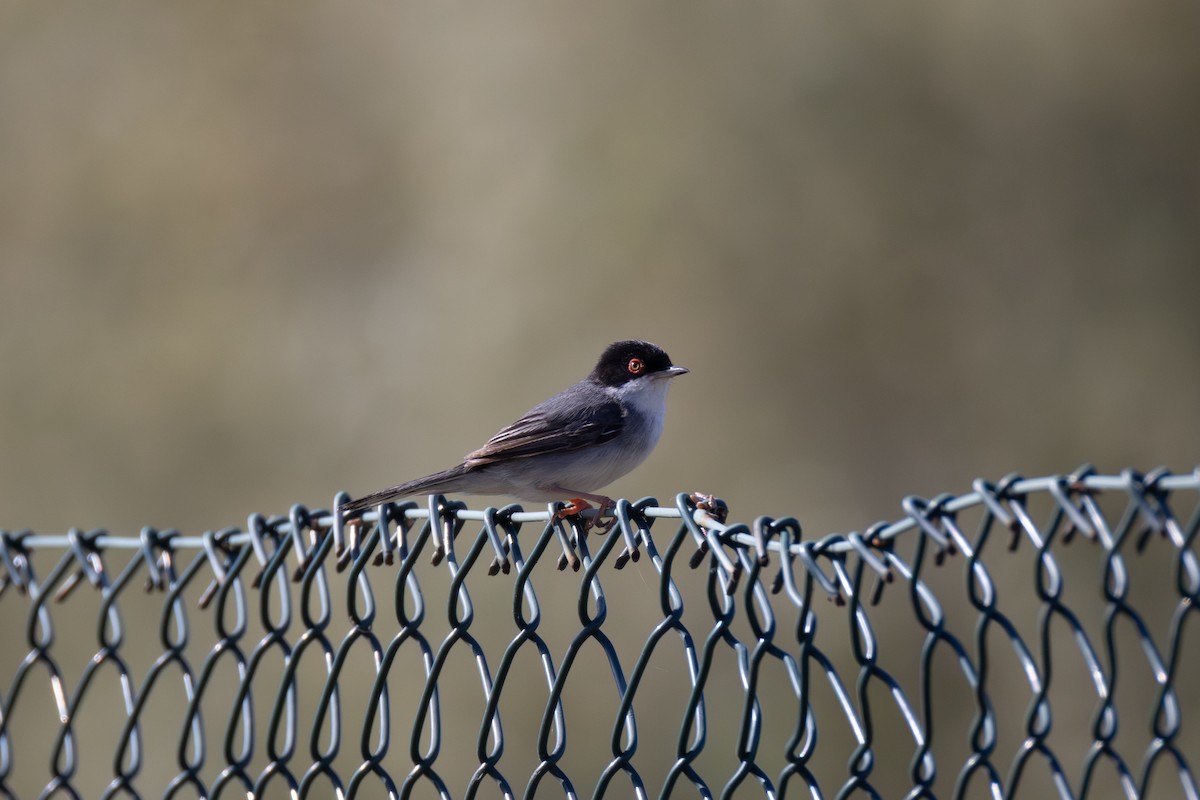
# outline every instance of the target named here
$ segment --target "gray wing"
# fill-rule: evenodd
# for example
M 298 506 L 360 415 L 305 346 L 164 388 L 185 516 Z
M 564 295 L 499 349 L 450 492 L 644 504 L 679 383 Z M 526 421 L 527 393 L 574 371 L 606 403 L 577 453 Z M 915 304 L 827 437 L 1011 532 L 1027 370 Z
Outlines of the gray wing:
M 573 387 L 539 405 L 496 434 L 482 447 L 466 456 L 465 466 L 476 467 L 506 460 L 574 450 L 604 443 L 616 437 L 625 425 L 624 413 L 619 403 L 603 396 L 594 399 L 589 391 L 578 391 L 579 387 Z

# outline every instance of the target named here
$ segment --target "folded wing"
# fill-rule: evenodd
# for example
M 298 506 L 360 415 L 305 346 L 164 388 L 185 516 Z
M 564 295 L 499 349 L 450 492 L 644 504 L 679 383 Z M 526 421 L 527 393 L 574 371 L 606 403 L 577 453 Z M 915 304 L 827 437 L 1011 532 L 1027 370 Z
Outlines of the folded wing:
M 465 466 L 472 468 L 507 460 L 580 449 L 604 443 L 616 437 L 626 423 L 621 407 L 616 401 L 605 399 L 598 402 L 578 404 L 579 398 L 565 396 L 572 390 L 563 393 L 539 405 L 496 434 L 483 447 L 465 456 Z M 565 414 L 562 409 L 571 409 Z

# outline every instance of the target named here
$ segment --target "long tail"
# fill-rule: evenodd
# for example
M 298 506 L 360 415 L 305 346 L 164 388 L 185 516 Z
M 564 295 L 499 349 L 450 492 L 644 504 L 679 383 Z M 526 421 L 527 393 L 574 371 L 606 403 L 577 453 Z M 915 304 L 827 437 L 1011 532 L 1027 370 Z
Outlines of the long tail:
M 461 464 L 455 467 L 373 493 L 341 505 L 338 510 L 344 514 L 364 510 L 393 500 L 411 496 L 436 493 L 443 490 L 453 490 L 454 487 L 445 485 L 465 475 L 469 470 L 465 465 Z

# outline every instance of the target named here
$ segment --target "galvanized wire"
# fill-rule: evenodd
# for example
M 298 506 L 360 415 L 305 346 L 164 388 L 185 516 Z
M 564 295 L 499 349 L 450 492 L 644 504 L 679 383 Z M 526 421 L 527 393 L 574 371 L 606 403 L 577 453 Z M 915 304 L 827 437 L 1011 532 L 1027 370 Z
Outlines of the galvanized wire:
M 651 498 L 617 503 L 612 533 L 584 535 L 588 520 L 511 507 L 475 510 L 443 497 L 381 507 L 349 521 L 306 507 L 195 537 L 146 527 L 137 537 L 76 529 L 62 536 L 0 531 L 0 619 L 4 624 L 0 704 L 0 796 L 7 797 L 343 797 L 850 797 L 1200 797 L 1191 763 L 1200 748 L 1196 613 L 1200 596 L 1200 472 L 1099 475 L 1085 467 L 1071 475 L 975 482 L 970 493 L 903 500 L 904 518 L 859 532 L 807 538 L 793 516 L 730 524 L 722 501 L 680 493 L 669 507 Z M 627 607 L 634 590 L 605 590 L 644 555 L 634 571 L 647 591 L 635 615 Z M 501 603 L 475 604 L 488 585 L 505 587 L 508 620 L 476 621 Z M 464 657 L 472 661 L 477 684 L 453 670 Z M 81 722 L 103 700 L 102 726 Z M 515 734 L 504 718 L 536 722 Z M 461 709 L 464 696 L 478 699 L 474 713 Z M 160 617 L 151 636 L 148 609 Z

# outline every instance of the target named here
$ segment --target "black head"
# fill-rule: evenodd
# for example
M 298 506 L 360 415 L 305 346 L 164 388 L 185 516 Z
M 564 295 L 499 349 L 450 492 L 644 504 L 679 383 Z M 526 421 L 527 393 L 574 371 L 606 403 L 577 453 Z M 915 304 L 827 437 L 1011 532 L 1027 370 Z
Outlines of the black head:
M 623 340 L 609 345 L 599 359 L 590 376 L 592 380 L 607 386 L 619 386 L 630 381 L 657 374 L 677 375 L 682 374 L 688 370 L 673 365 L 668 355 L 660 348 L 648 342 L 636 340 Z

